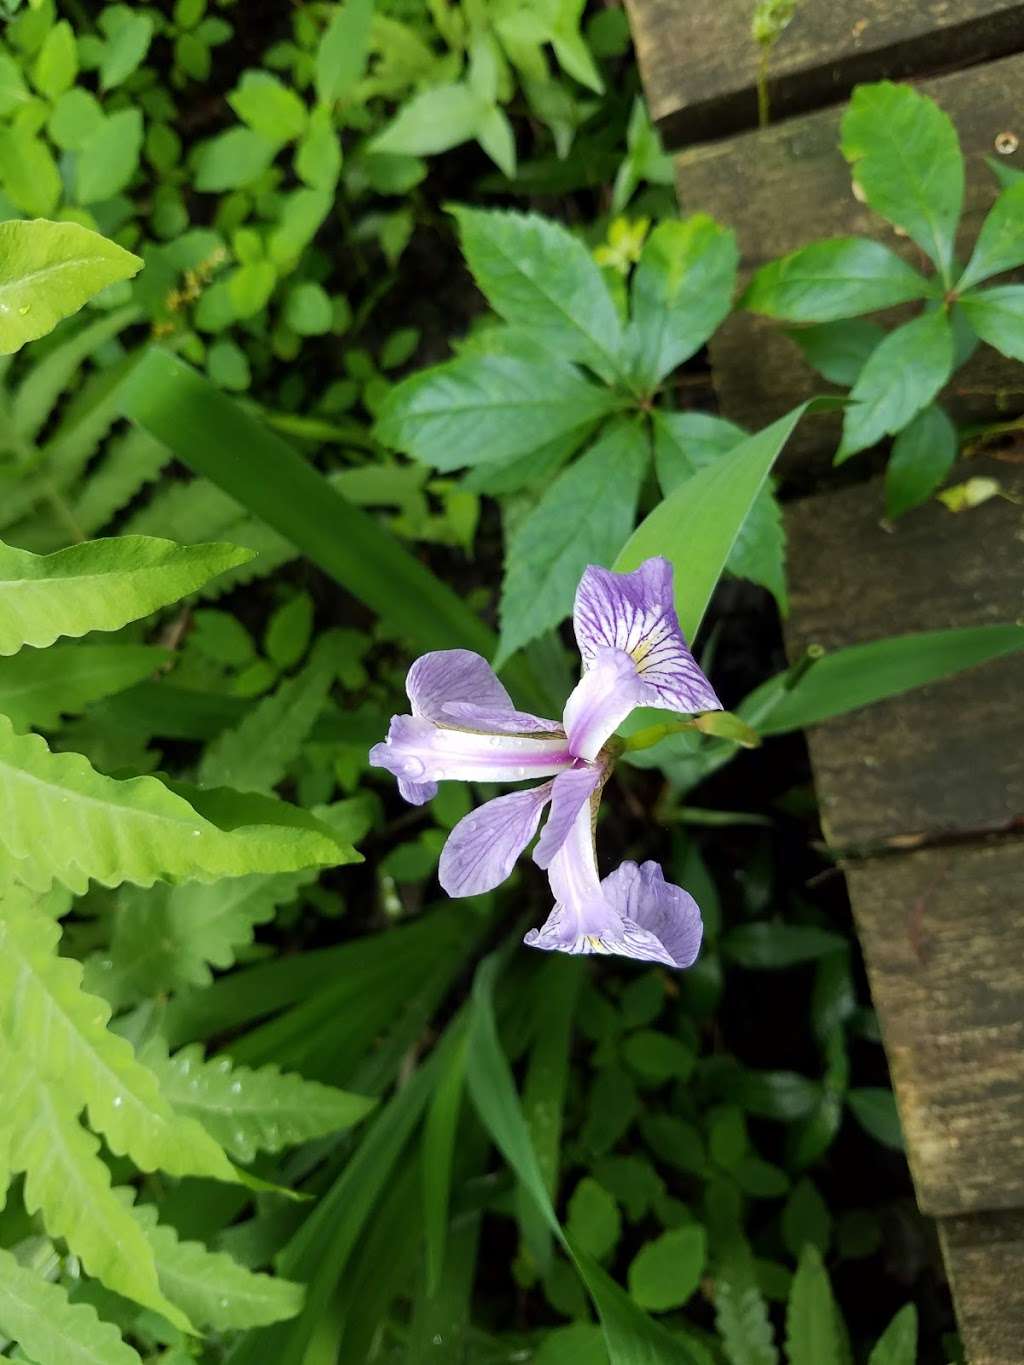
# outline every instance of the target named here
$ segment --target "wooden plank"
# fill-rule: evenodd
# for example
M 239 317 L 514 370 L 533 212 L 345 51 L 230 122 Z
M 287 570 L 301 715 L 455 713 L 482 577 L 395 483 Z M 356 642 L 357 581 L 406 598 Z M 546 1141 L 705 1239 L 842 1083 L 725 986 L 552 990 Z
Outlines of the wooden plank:
M 842 3 L 802 3 L 771 54 L 769 87 L 774 118 L 791 117 L 844 99 L 858 81 L 924 75 L 953 65 L 964 67 L 1021 50 L 1024 45 L 1024 5 L 1014 0 L 918 0 L 913 4 L 895 4 L 890 0 L 859 0 L 854 10 Z M 626 0 L 650 112 L 669 148 L 730 135 L 757 125 L 756 86 L 760 52 L 751 35 L 752 0 Z
M 740 243 L 743 279 L 764 263 L 819 237 L 858 234 L 877 237 L 916 265 L 924 265 L 923 253 L 852 196 L 849 169 L 837 147 L 842 109 L 835 107 L 711 146 L 692 149 L 677 159 L 679 201 L 684 212 L 704 210 L 736 229 Z M 777 324 L 742 312 L 731 316 L 710 343 L 714 379 L 723 414 L 748 427 L 761 427 L 815 392 L 829 391 Z M 994 154 L 997 136 L 1008 131 L 1020 137 L 1020 148 L 1004 162 L 1024 170 L 1024 127 L 1019 92 L 1024 82 L 1024 54 L 920 84 L 920 89 L 936 98 L 957 124 L 968 167 L 965 211 L 960 234 L 961 251 L 972 243 L 998 188 L 982 157 Z M 959 421 L 977 421 L 1001 412 L 1017 414 L 1024 409 L 1024 384 L 1021 367 L 983 346 L 947 387 L 946 398 Z M 827 468 L 838 439 L 839 418 L 830 414 L 803 422 L 781 463 L 782 472 L 796 479 Z
M 812 641 L 833 648 L 904 632 L 1013 621 L 1024 617 L 1024 521 L 1019 505 L 997 498 L 967 513 L 953 514 L 935 501 L 901 519 L 891 531 L 882 527 L 882 482 L 876 481 L 791 504 L 786 509 L 791 610 L 786 632 L 790 657 L 797 658 Z M 1018 654 L 812 728 L 809 739 L 826 837 L 838 848 L 878 845 L 901 835 L 912 841 L 1004 829 L 1024 818 L 1024 654 Z M 1002 474 L 1019 468 L 979 459 L 958 467 L 953 476 Z
M 1020 1210 L 1009 1213 L 979 1214 L 940 1220 L 939 1227 L 944 1256 L 954 1294 L 961 1334 L 970 1365 L 1020 1365 L 1024 1349 L 1024 1214 Z
M 988 845 L 938 848 L 853 864 L 846 869 L 854 912 L 902 1119 L 914 1181 L 922 1211 L 934 1215 L 1024 1207 L 1024 993 L 1021 989 L 1021 963 L 1024 958 L 1024 842 L 1003 838 Z

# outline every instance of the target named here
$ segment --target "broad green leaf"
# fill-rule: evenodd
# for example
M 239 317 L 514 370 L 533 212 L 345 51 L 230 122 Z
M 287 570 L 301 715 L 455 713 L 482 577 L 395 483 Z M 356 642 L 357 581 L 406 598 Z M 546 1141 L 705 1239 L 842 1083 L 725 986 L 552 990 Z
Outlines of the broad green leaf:
M 917 1308 L 910 1302 L 898 1311 L 876 1344 L 868 1360 L 868 1365 L 916 1365 L 917 1360 L 918 1330 Z
M 732 549 L 777 457 L 808 405 L 802 405 L 760 432 L 741 441 L 732 450 L 684 482 L 649 514 L 620 551 L 613 567 L 618 572 L 633 570 L 651 556 L 663 555 L 675 564 L 676 605 L 686 638 L 693 639 Z
M 125 12 L 117 28 L 106 43 L 100 68 L 100 86 L 103 91 L 112 89 L 123 83 L 138 67 L 146 56 L 154 30 L 153 19 L 143 13 L 133 14 Z
M 1014 360 L 1024 360 L 1024 285 L 1005 285 L 971 293 L 961 298 L 960 305 L 970 325 L 980 338 Z
M 598 1261 L 605 1259 L 611 1254 L 620 1239 L 622 1227 L 620 1214 L 614 1198 L 592 1177 L 584 1177 L 577 1185 L 568 1203 L 567 1212 L 566 1234 L 575 1247 Z
M 806 1116 L 816 1105 L 821 1095 L 821 1085 L 796 1072 L 781 1070 L 746 1070 L 737 1080 L 735 1099 L 750 1112 L 763 1117 L 787 1121 Z
M 854 1088 L 847 1092 L 846 1098 L 851 1110 L 863 1128 L 880 1143 L 899 1151 L 904 1150 L 905 1145 L 898 1113 L 892 1091 L 881 1087 Z
M 881 327 L 864 319 L 852 319 L 794 329 L 787 334 L 800 349 L 808 363 L 826 379 L 833 383 L 850 387 L 854 384 L 871 354 L 884 338 L 885 333 Z
M 583 243 L 558 224 L 533 214 L 454 208 L 462 249 L 474 278 L 492 306 L 509 324 L 520 324 L 559 357 L 585 363 L 609 383 L 621 376 L 623 365 L 623 340 L 618 315 L 598 268 Z
M 887 517 L 895 519 L 926 500 L 944 480 L 955 461 L 959 446 L 957 430 L 943 409 L 935 404 L 929 404 L 895 438 L 886 471 L 885 482 L 885 500 Z
M 44 652 L 25 650 L 12 658 L 0 659 L 0 709 L 19 731 L 28 728 L 51 729 L 57 727 L 61 716 L 79 714 L 88 704 L 118 692 L 155 674 L 170 656 L 166 650 L 144 645 L 77 645 L 56 645 Z
M 721 941 L 722 951 L 738 965 L 753 969 L 780 969 L 814 960 L 843 948 L 846 941 L 842 935 L 810 925 L 780 923 L 743 924 L 729 931 Z
M 608 1359 L 603 1333 L 597 1325 L 585 1322 L 576 1322 L 569 1326 L 557 1328 L 546 1333 L 533 1360 L 533 1365 L 607 1365 Z
M 647 240 L 632 279 L 632 317 L 628 338 L 634 376 L 649 391 L 704 344 L 729 312 L 735 283 L 738 252 L 734 233 L 703 213 L 683 220 L 659 223 Z
M 600 1316 L 611 1365 L 693 1365 L 694 1358 L 685 1346 L 644 1314 L 590 1256 L 567 1241 L 553 1208 L 521 1108 L 509 1064 L 498 1040 L 492 1002 L 493 982 L 498 960 L 492 955 L 478 969 L 474 983 L 470 1020 L 467 1076 L 471 1096 L 484 1125 L 553 1232 L 572 1257 Z
M 253 872 L 287 872 L 319 864 L 333 865 L 359 857 L 303 811 L 266 799 L 252 821 L 239 816 L 254 799 L 231 794 L 199 793 L 209 818 L 154 778 L 144 776 L 121 782 L 97 773 L 81 754 L 51 753 L 39 735 L 17 735 L 5 717 L 0 718 L 0 870 L 14 869 L 36 889 L 48 889 L 54 880 L 83 895 L 91 878 L 108 887 L 127 882 L 147 886 L 158 879 L 206 881 Z
M 111 198 L 125 188 L 137 169 L 143 141 L 143 121 L 141 109 L 126 108 L 109 115 L 85 141 L 77 156 L 75 188 L 77 203 L 87 205 Z
M 645 1309 L 661 1312 L 683 1306 L 697 1290 L 704 1271 L 707 1254 L 707 1235 L 703 1226 L 696 1223 L 668 1231 L 645 1245 L 631 1262 L 628 1273 L 629 1289 L 634 1300 Z
M 926 297 L 930 292 L 928 281 L 881 243 L 858 237 L 843 237 L 813 243 L 758 269 L 740 300 L 741 306 L 767 316 L 798 323 L 829 323 Z
M 614 394 L 587 381 L 574 365 L 550 356 L 542 366 L 510 355 L 466 356 L 411 376 L 389 392 L 379 415 L 376 433 L 380 441 L 442 471 L 527 455 L 563 434 L 610 413 L 619 404 Z
M 656 411 L 653 416 L 655 464 L 663 496 L 668 497 L 688 478 L 734 449 L 747 436 L 741 427 L 707 414 L 694 412 L 672 413 Z M 759 584 L 771 591 L 783 614 L 789 609 L 785 572 L 785 533 L 780 509 L 770 486 L 766 484 L 757 495 L 733 545 L 725 565 L 729 572 Z
M 237 127 L 228 130 L 202 145 L 195 160 L 195 188 L 202 192 L 217 193 L 246 187 L 263 175 L 270 165 L 278 149 L 278 144 L 253 129 L 246 127 Z
M 78 60 L 76 39 L 71 24 L 66 20 L 61 20 L 50 29 L 35 60 L 32 70 L 32 79 L 38 91 L 49 99 L 53 101 L 73 85 L 78 71 Z
M 791 689 L 782 691 L 764 717 L 752 720 L 767 697 L 766 686 L 749 695 L 738 711 L 755 725 L 763 736 L 803 728 L 927 684 L 1024 648 L 1024 626 L 1004 624 L 914 633 L 847 647 L 818 659 Z
M 6 194 L 16 207 L 28 215 L 44 217 L 56 209 L 62 194 L 62 180 L 56 163 L 46 143 L 23 127 L 14 126 L 0 131 L 0 182 Z
M 1024 263 L 1024 181 L 1020 181 L 1001 192 L 982 225 L 971 258 L 956 285 L 957 294 L 962 294 L 987 278 L 1016 268 Z
M 23 1053 L 13 1053 L 0 1037 L 0 1053 L 5 1081 L 5 1114 L 11 1170 L 25 1174 L 23 1201 L 28 1214 L 39 1214 L 50 1237 L 63 1238 L 88 1272 L 114 1291 L 160 1313 L 180 1329 L 189 1330 L 188 1319 L 165 1298 L 159 1287 L 153 1256 L 138 1226 L 112 1189 L 109 1168 L 98 1156 L 99 1140 L 80 1125 L 75 1107 L 59 1084 L 43 1081 Z
M 932 100 L 907 85 L 884 81 L 856 87 L 841 126 L 841 149 L 852 168 L 853 177 L 870 207 L 908 234 L 935 263 L 947 284 L 951 284 L 954 239 L 963 201 L 964 167 L 956 131 L 948 115 Z
M 851 392 L 851 404 L 845 409 L 842 441 L 834 459 L 837 464 L 880 440 L 884 435 L 897 433 L 934 399 L 951 374 L 954 360 L 954 338 L 948 315 L 943 311 L 938 310 L 922 315 L 890 332 L 871 355 Z
M 845 1331 L 820 1254 L 813 1245 L 804 1245 L 788 1302 L 786 1324 L 788 1359 L 790 1365 L 852 1365 L 852 1357 Z
M 220 1147 L 195 1120 L 179 1117 L 161 1094 L 155 1075 L 137 1060 L 129 1044 L 105 1027 L 111 1011 L 105 1002 L 81 989 L 82 967 L 77 961 L 57 955 L 60 926 L 8 895 L 0 908 L 0 936 L 3 942 L 3 961 L 0 968 L 5 1006 L 0 1029 L 12 1049 L 30 1059 L 33 1071 L 42 1079 L 59 1086 L 65 1098 L 87 1108 L 91 1127 L 103 1134 L 112 1152 L 129 1156 L 142 1171 L 161 1169 L 173 1175 L 199 1175 L 231 1181 L 235 1173 Z
M 374 1106 L 375 1101 L 268 1066 L 256 1070 L 234 1064 L 226 1054 L 205 1060 L 200 1046 L 188 1046 L 169 1057 L 163 1044 L 154 1044 L 142 1054 L 175 1112 L 198 1121 L 211 1136 L 242 1163 L 252 1162 L 257 1152 L 279 1152 L 285 1148 L 351 1127 L 362 1120 Z
M 23 645 L 45 647 L 61 636 L 81 636 L 96 630 L 113 631 L 191 593 L 219 573 L 248 561 L 252 553 L 229 545 L 179 546 L 169 541 L 133 536 L 124 536 L 73 546 L 43 557 L 0 543 L 0 656 L 16 653 Z
M 0 224 L 0 354 L 9 354 L 27 342 L 45 335 L 107 285 L 132 277 L 142 265 L 141 259 L 77 223 L 39 222 L 9 221 Z
M 810 1245 L 823 1255 L 827 1253 L 832 1235 L 832 1217 L 824 1200 L 810 1180 L 804 1177 L 795 1185 L 782 1212 L 781 1227 L 784 1242 L 795 1259 L 801 1259 L 805 1246 Z
M 451 83 L 431 87 L 414 96 L 400 108 L 393 120 L 369 142 L 368 151 L 377 154 L 428 156 L 439 154 L 476 137 L 481 123 L 492 106 L 465 83 Z
M 648 439 L 638 419 L 624 419 L 608 428 L 593 445 L 552 483 L 535 508 L 522 519 L 509 537 L 500 609 L 501 641 L 496 661 L 498 666 L 523 645 L 558 624 L 570 613 L 578 581 L 588 564 L 609 564 L 632 526 L 648 457 Z
M 487 655 L 493 652 L 493 635 L 456 594 L 439 581 L 371 517 L 344 500 L 309 463 L 181 361 L 165 352 L 151 351 L 121 393 L 125 413 L 173 449 L 176 454 L 275 529 L 414 644 L 430 650 L 463 646 Z
M 315 85 L 318 98 L 325 103 L 331 103 L 346 96 L 363 75 L 369 50 L 370 29 L 374 11 L 374 0 L 344 0 L 335 9 L 317 47 L 315 70 Z
M 141 1229 L 154 1257 L 160 1288 L 170 1301 L 178 1306 L 195 1326 L 217 1332 L 234 1331 L 257 1327 L 293 1317 L 300 1311 L 303 1300 L 303 1287 L 288 1280 L 248 1270 L 223 1252 L 212 1252 L 199 1242 L 181 1240 L 173 1227 L 158 1223 L 156 1209 L 146 1205 L 132 1207 L 132 1216 Z
M 252 129 L 271 143 L 292 141 L 300 136 L 306 127 L 307 117 L 306 106 L 295 90 L 285 85 L 268 71 L 251 70 L 244 73 L 238 86 L 228 97 L 228 102 L 236 114 Z
M 50 1282 L 41 1275 L 24 1267 L 7 1251 L 0 1249 L 0 1332 L 17 1342 L 34 1360 L 59 1362 L 63 1365 L 140 1365 L 140 1357 L 122 1338 L 117 1328 L 99 1318 L 91 1305 L 71 1302 L 64 1287 Z

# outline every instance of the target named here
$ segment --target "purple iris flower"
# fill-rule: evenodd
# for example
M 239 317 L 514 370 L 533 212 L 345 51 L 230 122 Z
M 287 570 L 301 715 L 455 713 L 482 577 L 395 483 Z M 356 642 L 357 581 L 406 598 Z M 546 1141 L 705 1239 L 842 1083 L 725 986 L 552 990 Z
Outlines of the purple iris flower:
M 370 750 L 370 762 L 395 774 L 404 799 L 419 805 L 434 797 L 438 780 L 511 781 L 540 776 L 548 781 L 492 799 L 462 819 L 451 832 L 440 859 L 440 885 L 455 898 L 483 893 L 503 882 L 536 831 L 547 804 L 551 811 L 534 851 L 534 861 L 548 872 L 555 905 L 544 926 L 525 935 L 528 946 L 574 953 L 615 953 L 677 967 L 691 966 L 699 951 L 702 929 L 699 909 L 690 894 L 666 881 L 658 864 L 625 862 L 603 881 L 599 878 L 594 835 L 601 792 L 615 762 L 611 736 L 635 707 L 649 705 L 696 715 L 722 706 L 689 650 L 675 611 L 671 564 L 659 556 L 626 575 L 591 566 L 583 574 L 575 599 L 574 627 L 584 673 L 566 703 L 561 724 L 517 711 L 503 686 L 483 657 L 461 649 L 430 653 L 415 661 L 406 681 L 413 714 L 392 717 L 387 740 Z

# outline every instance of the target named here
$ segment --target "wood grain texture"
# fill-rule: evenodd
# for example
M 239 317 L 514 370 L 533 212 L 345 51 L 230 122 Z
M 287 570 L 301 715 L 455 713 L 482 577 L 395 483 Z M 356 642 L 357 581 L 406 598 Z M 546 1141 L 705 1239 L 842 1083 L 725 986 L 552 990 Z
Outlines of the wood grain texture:
M 774 118 L 791 117 L 844 99 L 856 83 L 882 77 L 918 76 L 953 66 L 963 67 L 1019 51 L 1024 43 L 1024 5 L 1015 0 L 917 0 L 912 4 L 895 4 L 890 0 L 858 0 L 857 4 L 804 2 L 770 54 L 769 85 Z M 752 0 L 626 0 L 649 107 L 668 148 L 727 136 L 756 126 L 759 50 L 750 33 Z
M 930 270 L 918 248 L 852 196 L 849 168 L 837 147 L 842 108 L 825 110 L 714 145 L 695 148 L 677 158 L 677 187 L 682 212 L 705 210 L 737 231 L 741 252 L 741 279 L 745 281 L 757 267 L 821 236 L 864 235 L 880 239 L 914 264 Z M 747 427 L 761 427 L 816 392 L 832 391 L 810 368 L 778 323 L 739 312 L 729 318 L 710 343 L 715 388 L 724 414 Z M 982 159 L 993 154 L 997 135 L 1011 130 L 1020 137 L 1020 149 L 1003 160 L 1024 170 L 1024 117 L 1018 93 L 1024 84 L 1023 55 L 919 84 L 954 118 L 967 161 L 967 190 L 959 240 L 961 253 L 966 255 L 997 192 L 996 181 Z M 983 346 L 947 387 L 945 397 L 958 421 L 973 421 L 1024 411 L 1024 370 Z M 781 472 L 797 479 L 826 471 L 838 440 L 839 416 L 819 414 L 802 424 L 782 459 Z M 907 315 L 905 311 L 881 316 L 893 320 Z
M 955 1297 L 961 1333 L 970 1365 L 1020 1365 L 1024 1346 L 1024 1211 L 978 1214 L 940 1219 L 939 1227 L 944 1255 Z
M 990 845 L 946 847 L 854 864 L 846 869 L 854 911 L 898 1101 L 919 1203 L 925 1213 L 939 1215 L 1024 1206 L 1024 994 L 1021 990 L 1021 963 L 1024 958 L 1024 842 L 1002 838 Z
M 812 641 L 831 649 L 897 633 L 1013 621 L 1024 617 L 1024 508 L 999 498 L 956 516 L 934 502 L 914 511 L 888 531 L 882 524 L 882 490 L 880 480 L 791 504 L 786 509 L 791 608 L 786 634 L 791 658 L 797 658 Z M 1017 654 L 812 728 L 808 735 L 826 837 L 837 847 L 876 846 L 899 836 L 930 839 L 1010 828 L 1024 816 L 1024 654 Z M 1022 467 L 977 459 L 955 469 L 953 477 L 993 474 L 1024 492 Z

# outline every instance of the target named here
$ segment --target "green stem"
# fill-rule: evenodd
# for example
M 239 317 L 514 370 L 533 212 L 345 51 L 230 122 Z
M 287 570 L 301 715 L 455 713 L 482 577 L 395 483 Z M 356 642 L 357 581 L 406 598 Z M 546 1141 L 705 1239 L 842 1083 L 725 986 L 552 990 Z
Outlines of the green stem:
M 758 117 L 758 126 L 762 129 L 767 127 L 770 122 L 770 100 L 768 82 L 771 46 L 766 44 L 761 47 L 759 54 L 756 81 Z

